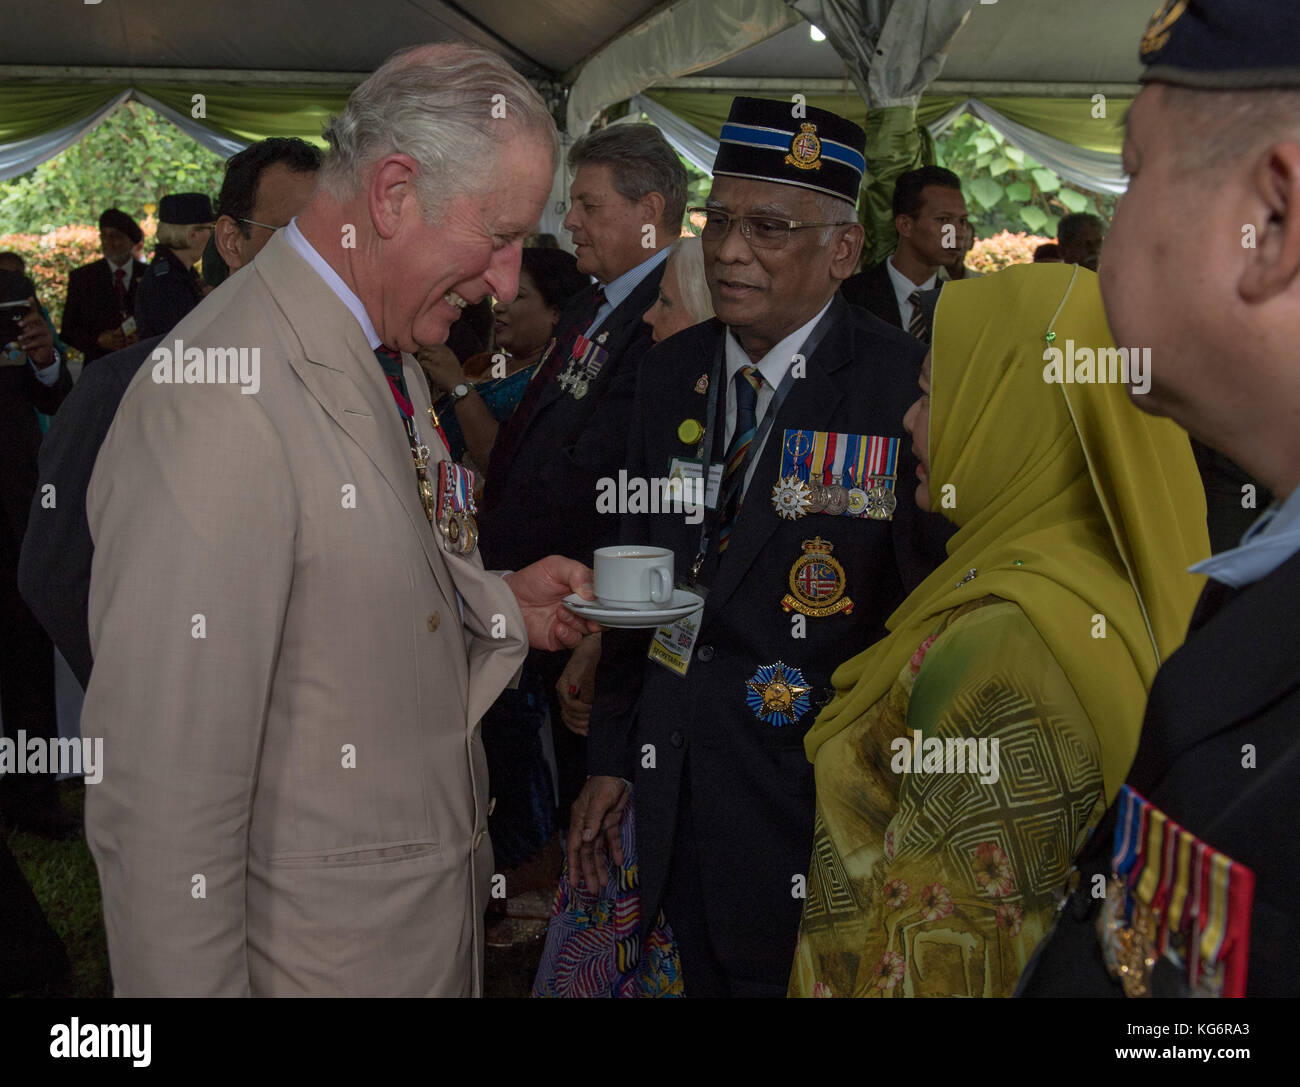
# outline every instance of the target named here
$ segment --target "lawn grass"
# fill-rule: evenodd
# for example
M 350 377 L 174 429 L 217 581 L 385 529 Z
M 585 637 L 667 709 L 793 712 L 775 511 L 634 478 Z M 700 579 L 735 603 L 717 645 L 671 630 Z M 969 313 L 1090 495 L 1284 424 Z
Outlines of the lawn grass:
M 83 837 L 68 841 L 53 841 L 31 834 L 16 832 L 9 836 L 8 844 L 51 925 L 64 944 L 72 964 L 71 989 L 64 995 L 80 998 L 102 998 L 111 996 L 111 984 L 99 886 L 94 862 Z M 81 815 L 84 805 L 84 785 L 78 782 L 64 782 L 59 786 L 62 802 L 69 810 Z

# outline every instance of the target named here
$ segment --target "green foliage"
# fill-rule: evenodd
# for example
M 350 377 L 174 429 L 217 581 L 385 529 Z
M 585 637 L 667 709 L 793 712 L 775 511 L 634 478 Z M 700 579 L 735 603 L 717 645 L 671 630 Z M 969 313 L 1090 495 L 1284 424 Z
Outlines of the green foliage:
M 71 223 L 96 223 L 102 210 L 115 205 L 140 220 L 155 209 L 160 196 L 168 192 L 198 191 L 214 197 L 221 184 L 223 160 L 194 141 L 178 128 L 138 103 L 127 103 L 117 109 L 84 139 L 25 175 L 0 184 L 0 234 L 15 232 L 46 233 Z
M 1066 181 L 1022 151 L 1007 143 L 1002 135 L 971 114 L 963 114 L 945 134 L 934 141 L 939 163 L 955 172 L 962 179 L 976 236 L 983 239 L 1004 232 L 1016 235 L 1027 230 L 1050 239 L 1055 235 L 1059 218 L 1068 213 L 1082 211 L 1097 214 L 1108 221 L 1114 214 L 1115 196 L 1094 193 Z

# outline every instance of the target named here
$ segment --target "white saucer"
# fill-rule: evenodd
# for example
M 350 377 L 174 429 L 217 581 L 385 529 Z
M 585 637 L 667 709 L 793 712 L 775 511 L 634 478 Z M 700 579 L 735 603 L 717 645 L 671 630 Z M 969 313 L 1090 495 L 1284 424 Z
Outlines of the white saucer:
M 644 610 L 610 607 L 595 601 L 587 601 L 575 593 L 565 597 L 563 603 L 569 610 L 582 617 L 612 628 L 631 629 L 643 629 L 656 628 L 684 617 L 701 608 L 704 603 L 703 597 L 686 590 L 675 589 L 670 602 L 666 605 Z

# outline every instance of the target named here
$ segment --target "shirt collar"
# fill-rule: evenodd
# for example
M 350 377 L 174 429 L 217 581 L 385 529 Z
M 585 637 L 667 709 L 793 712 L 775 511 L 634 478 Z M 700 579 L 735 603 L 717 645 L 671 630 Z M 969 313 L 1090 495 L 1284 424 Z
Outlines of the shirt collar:
M 665 247 L 614 279 L 603 288 L 607 304 L 613 309 L 617 308 L 640 284 L 650 273 L 667 259 L 670 247 Z
M 896 268 L 891 255 L 885 262 L 888 274 L 900 303 L 907 301 L 913 291 L 924 291 L 932 289 L 938 284 L 938 272 L 933 274 L 921 284 L 915 284 L 909 278 Z
M 1284 502 L 1274 501 L 1260 516 L 1244 535 L 1239 546 L 1213 556 L 1190 567 L 1191 572 L 1205 575 L 1234 588 L 1239 588 L 1265 578 L 1300 550 L 1300 486 Z
M 775 344 L 757 363 L 753 363 L 736 338 L 729 327 L 727 331 L 725 352 L 728 381 L 734 381 L 735 374 L 745 365 L 754 365 L 762 375 L 767 385 L 774 390 L 779 386 L 793 362 L 795 354 L 829 308 L 834 297 L 809 321 Z
M 361 301 L 305 237 L 296 225 L 296 216 L 284 229 L 286 241 L 317 273 L 357 320 L 372 350 L 382 345 L 381 341 Z

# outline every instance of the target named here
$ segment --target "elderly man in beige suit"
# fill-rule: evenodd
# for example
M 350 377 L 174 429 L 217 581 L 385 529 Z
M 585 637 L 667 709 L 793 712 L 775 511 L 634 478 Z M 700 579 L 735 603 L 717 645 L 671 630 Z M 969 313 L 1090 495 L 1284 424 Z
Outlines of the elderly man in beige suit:
M 590 570 L 556 557 L 504 577 L 485 572 L 465 537 L 446 539 L 423 507 L 411 446 L 431 448 L 430 478 L 447 452 L 432 425 L 424 382 L 410 352 L 442 340 L 465 302 L 515 296 L 522 238 L 534 228 L 550 188 L 557 136 L 542 100 L 504 62 L 478 49 L 434 45 L 397 54 L 358 89 L 327 134 L 332 146 L 316 194 L 298 218 L 274 236 L 251 267 L 227 282 L 180 323 L 129 388 L 96 464 L 86 505 L 95 546 L 89 616 L 95 663 L 82 716 L 85 735 L 103 737 L 103 781 L 87 790 L 86 831 L 99 871 L 117 995 L 480 995 L 483 908 L 492 870 L 486 771 L 477 721 L 519 669 L 528 646 L 574 646 L 587 628 L 559 603 L 571 591 L 590 597 Z M 211 363 L 248 348 L 237 379 Z M 391 381 L 375 351 L 387 347 Z

